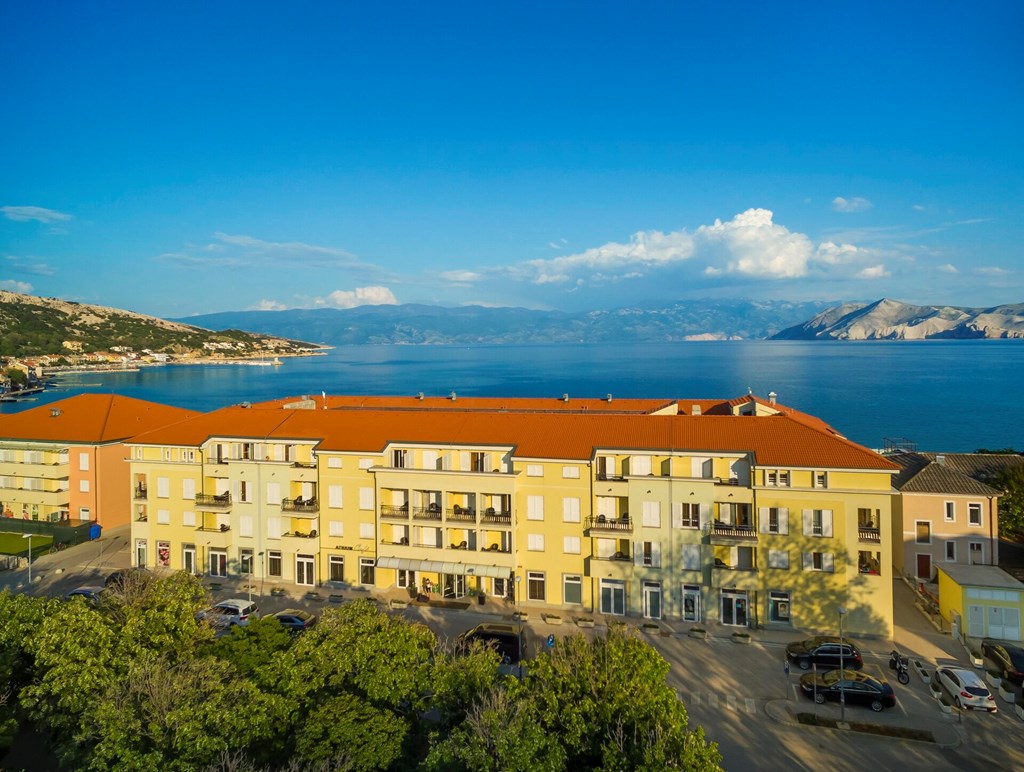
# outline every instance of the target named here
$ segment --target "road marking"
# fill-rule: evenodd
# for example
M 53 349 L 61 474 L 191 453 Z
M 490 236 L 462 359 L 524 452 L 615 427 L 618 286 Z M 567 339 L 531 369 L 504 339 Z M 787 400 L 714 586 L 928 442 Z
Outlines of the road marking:
M 800 690 L 798 684 L 793 684 L 792 687 L 793 692 L 795 701 L 798 701 L 800 696 Z

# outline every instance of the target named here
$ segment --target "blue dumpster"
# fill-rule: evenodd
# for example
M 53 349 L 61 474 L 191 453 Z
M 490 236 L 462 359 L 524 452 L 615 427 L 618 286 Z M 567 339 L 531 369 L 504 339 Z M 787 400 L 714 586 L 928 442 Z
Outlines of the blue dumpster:
M 100 538 L 102 528 L 100 524 L 96 523 L 89 526 L 89 540 L 95 540 Z

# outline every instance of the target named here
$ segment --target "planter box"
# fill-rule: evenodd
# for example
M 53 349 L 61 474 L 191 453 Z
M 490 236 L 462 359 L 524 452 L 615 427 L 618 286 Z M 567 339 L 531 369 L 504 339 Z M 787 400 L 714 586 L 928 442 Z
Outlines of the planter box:
M 916 660 L 912 660 L 912 665 L 921 679 L 926 684 L 931 684 L 931 677 L 920 662 Z
M 543 621 L 551 625 L 563 625 L 563 620 L 561 616 L 550 614 L 543 614 L 542 617 Z
M 517 612 L 513 613 L 512 617 L 513 621 L 519 621 L 521 622 L 528 621 L 529 617 L 529 613 L 524 611 L 522 612 Z
M 391 599 L 389 604 L 391 609 L 396 610 L 400 610 L 408 608 L 408 601 L 399 599 Z
M 1014 705 L 1014 709 L 1019 719 L 1024 720 L 1024 704 L 1018 703 Z
M 972 664 L 972 666 L 978 669 L 982 669 L 984 666 L 984 661 L 983 657 L 979 654 L 970 650 L 968 654 Z
M 745 633 L 733 633 L 731 636 L 734 643 L 741 644 L 749 644 L 752 639 L 750 635 Z
M 661 630 L 660 626 L 656 624 L 652 623 L 645 623 L 641 625 L 642 631 L 648 634 L 655 635 L 659 634 Z
M 998 689 L 998 693 L 1001 699 L 1011 705 L 1015 704 L 1016 696 L 1011 684 L 1008 682 L 1002 681 Z
M 276 587 L 271 589 L 270 594 L 275 597 L 279 597 L 284 596 L 287 592 L 282 588 L 278 588 Z
M 578 627 L 583 628 L 595 628 L 595 621 L 590 618 L 577 618 L 575 621 Z
M 948 714 L 952 714 L 953 710 L 953 707 L 945 702 L 940 702 L 940 707 L 943 713 Z
M 993 671 L 986 671 L 985 679 L 989 686 L 997 689 L 1001 686 L 1002 680 L 1001 674 Z
M 707 630 L 702 628 L 695 628 L 697 627 L 689 629 L 688 633 L 687 633 L 689 637 L 702 640 L 707 640 L 708 636 Z

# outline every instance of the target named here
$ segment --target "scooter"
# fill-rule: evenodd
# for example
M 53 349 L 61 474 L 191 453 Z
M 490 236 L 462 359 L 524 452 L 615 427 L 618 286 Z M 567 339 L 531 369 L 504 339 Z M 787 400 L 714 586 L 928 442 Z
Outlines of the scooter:
M 896 650 L 893 650 L 890 657 L 889 668 L 896 671 L 897 675 L 897 679 L 900 683 L 905 685 L 909 683 L 910 679 L 909 672 L 909 659 L 901 654 Z

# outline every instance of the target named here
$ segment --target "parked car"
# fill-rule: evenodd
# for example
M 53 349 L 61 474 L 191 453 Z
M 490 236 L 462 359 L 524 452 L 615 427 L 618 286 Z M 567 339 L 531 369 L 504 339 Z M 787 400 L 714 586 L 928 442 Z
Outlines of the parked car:
M 951 695 L 959 708 L 971 709 L 978 708 L 994 713 L 998 710 L 994 697 L 980 677 L 973 671 L 960 668 L 943 667 L 937 669 L 936 676 L 939 682 Z
M 987 657 L 1000 668 L 1002 677 L 1018 684 L 1024 684 L 1024 649 L 1020 645 L 987 638 L 981 642 L 982 654 Z
M 474 641 L 479 641 L 495 649 L 501 657 L 503 665 L 515 665 L 528 656 L 528 631 L 511 624 L 489 623 L 479 625 L 459 635 L 456 642 L 456 651 L 466 654 Z
M 250 620 L 259 619 L 259 611 L 258 604 L 254 601 L 234 598 L 221 601 L 209 608 L 199 612 L 198 618 L 207 620 L 213 627 L 223 631 L 235 626 L 247 626 Z
M 86 602 L 91 605 L 97 605 L 100 600 L 100 594 L 104 591 L 105 587 L 101 586 L 88 585 L 75 588 L 65 595 L 65 600 L 70 601 L 77 597 L 81 597 Z
M 884 708 L 896 706 L 896 698 L 893 690 L 887 681 L 856 670 L 832 670 L 823 674 L 809 673 L 800 677 L 800 688 L 805 695 L 820 704 L 827 700 L 839 702 L 845 693 L 845 704 L 856 705 L 866 705 L 876 712 L 881 712 Z
M 286 609 L 270 615 L 277 619 L 282 626 L 295 633 L 301 632 L 309 629 L 315 625 L 318 619 L 317 615 L 311 613 L 303 610 L 295 609 Z
M 786 648 L 786 658 L 804 671 L 815 665 L 820 669 L 836 669 L 842 666 L 843 668 L 860 669 L 863 665 L 862 655 L 855 645 L 848 640 L 833 636 L 819 636 L 809 639 L 788 644 Z

